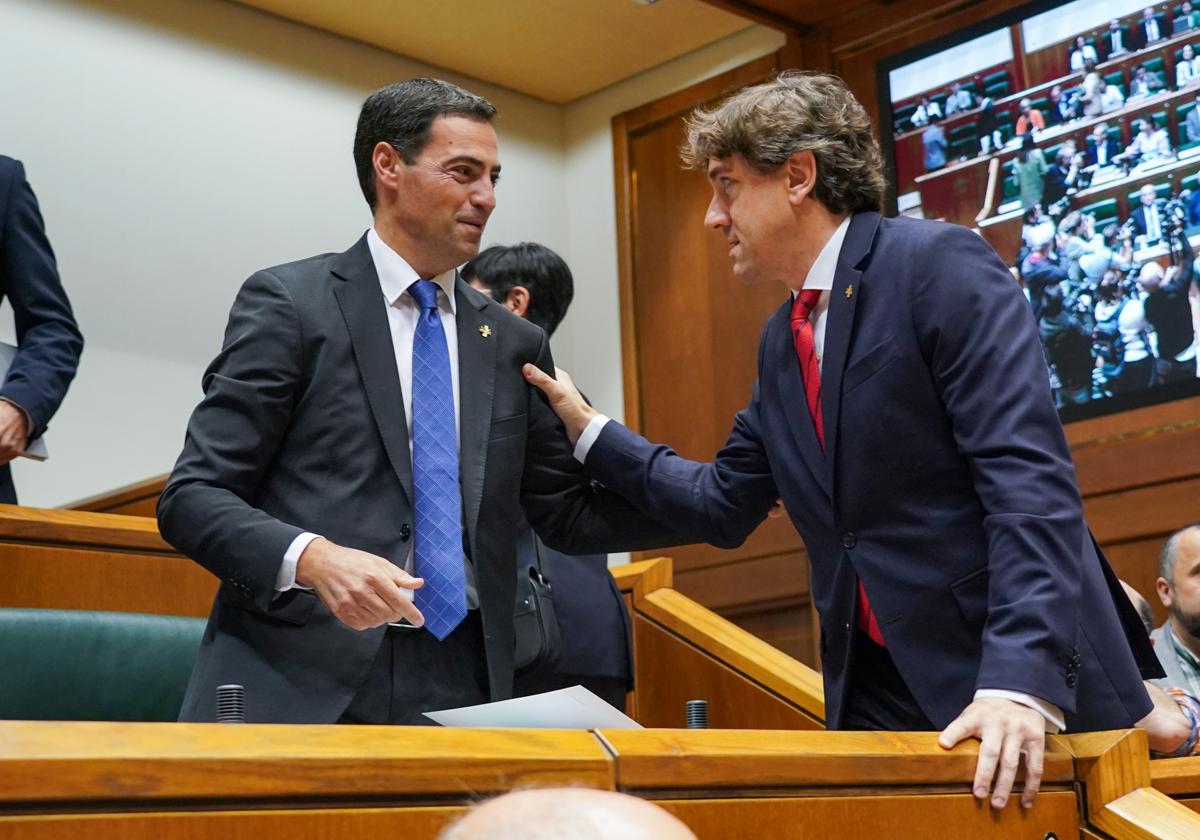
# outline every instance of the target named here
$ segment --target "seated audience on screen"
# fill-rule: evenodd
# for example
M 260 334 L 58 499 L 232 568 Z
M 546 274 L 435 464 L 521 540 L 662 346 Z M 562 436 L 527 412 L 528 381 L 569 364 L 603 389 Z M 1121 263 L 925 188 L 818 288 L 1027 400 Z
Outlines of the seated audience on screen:
M 945 166 L 947 159 L 948 142 L 945 134 L 939 123 L 939 117 L 933 116 L 922 134 L 922 141 L 924 153 L 924 161 L 925 171 L 930 172 Z
M 1135 28 L 1135 35 L 1137 39 L 1138 48 L 1145 48 L 1167 38 L 1172 34 L 1170 24 L 1165 17 L 1160 18 L 1156 15 L 1153 7 L 1145 7 L 1142 12 L 1142 16 Z
M 1084 157 L 1083 153 L 1076 152 L 1073 143 L 1064 143 L 1055 156 L 1054 162 L 1048 167 L 1044 175 L 1043 203 L 1048 207 L 1052 207 L 1066 196 L 1075 192 L 1080 168 Z
M 1132 210 L 1129 221 L 1133 231 L 1136 236 L 1144 237 L 1147 242 L 1156 242 L 1162 239 L 1165 229 L 1166 220 L 1163 215 L 1157 196 L 1156 189 L 1153 184 L 1145 184 L 1139 190 L 1139 205 Z
M 1064 308 L 1062 284 L 1050 284 L 1043 288 L 1039 330 L 1040 338 L 1052 376 L 1052 381 L 1057 383 L 1054 392 L 1056 405 L 1060 408 L 1065 405 L 1082 404 L 1090 399 L 1094 362 L 1092 354 L 1092 325 L 1077 313 Z
M 993 150 L 998 151 L 1003 147 L 1003 138 L 992 100 L 985 96 L 980 103 L 980 110 L 976 128 L 982 155 L 989 155 Z
M 1178 15 L 1173 22 L 1173 32 L 1177 34 L 1184 31 L 1188 31 L 1197 28 L 1200 24 L 1200 14 L 1194 10 L 1193 4 L 1186 0 L 1180 6 Z
M 1125 54 L 1131 50 L 1130 37 L 1127 30 L 1118 19 L 1111 19 L 1107 30 L 1099 42 L 1100 51 L 1106 60 Z
M 439 835 L 439 840 L 573 840 L 697 840 L 687 826 L 662 808 L 648 801 L 623 793 L 582 788 L 546 788 L 514 791 L 487 801 L 473 808 Z
M 1149 72 L 1145 65 L 1139 65 L 1136 69 L 1130 85 L 1130 93 L 1128 98 L 1131 100 L 1145 97 L 1155 94 L 1163 89 L 1163 85 L 1157 74 Z
M 1182 88 L 1200 81 L 1200 58 L 1196 54 L 1192 45 L 1188 44 L 1182 48 L 1182 55 L 1175 67 L 1176 79 L 1176 87 Z
M 1095 47 L 1087 43 L 1084 35 L 1079 35 L 1074 40 L 1069 60 L 1070 68 L 1072 72 L 1080 72 L 1083 68 L 1084 60 L 1089 59 L 1094 62 L 1099 62 L 1099 58 L 1096 51 Z
M 1040 110 L 1033 107 L 1032 102 L 1029 98 L 1023 98 L 1019 104 L 1019 114 L 1016 124 L 1015 131 L 1016 135 L 1021 136 L 1031 132 L 1043 130 L 1046 126 L 1044 118 Z
M 972 94 L 958 82 L 954 82 L 951 86 L 950 90 L 947 96 L 945 110 L 947 116 L 957 113 L 964 112 L 971 109 L 974 104 Z
M 1193 524 L 1183 528 L 1168 537 L 1161 550 L 1156 588 L 1160 601 L 1170 614 L 1169 619 L 1152 634 L 1156 654 L 1166 673 L 1165 683 L 1185 690 L 1194 695 L 1200 695 L 1200 524 Z
M 1200 189 L 1189 191 L 1191 192 L 1186 198 L 1187 205 L 1188 223 L 1189 226 L 1200 225 Z
M 1194 102 L 1195 106 L 1188 112 L 1184 126 L 1185 134 L 1189 143 L 1194 142 L 1200 142 L 1200 92 L 1197 92 Z
M 1114 160 L 1122 151 L 1118 140 L 1109 136 L 1109 125 L 1104 121 L 1094 126 L 1092 131 L 1087 140 L 1087 146 L 1085 154 L 1085 166 L 1098 168 L 1112 164 Z
M 1119 85 L 1109 83 L 1101 76 L 1097 83 L 1097 93 L 1100 105 L 1099 113 L 1106 114 L 1116 111 L 1123 107 L 1125 103 L 1125 98 Z
M 1044 116 L 1047 127 L 1067 122 L 1077 117 L 1076 102 L 1074 95 L 1065 93 L 1060 85 L 1053 85 L 1049 95 L 1050 102 Z
M 1121 159 L 1135 164 L 1157 162 L 1163 161 L 1171 157 L 1172 153 L 1170 142 L 1166 130 L 1157 128 L 1153 115 L 1145 115 L 1137 121 L 1137 132 L 1129 145 L 1121 155 Z
M 1096 116 L 1100 114 L 1102 109 L 1101 86 L 1105 82 L 1095 68 L 1095 62 L 1085 61 L 1084 76 L 1079 89 L 1079 107 L 1084 117 Z
M 922 127 L 928 124 L 932 118 L 941 118 L 942 114 L 940 108 L 936 102 L 932 101 L 927 96 L 923 96 L 919 98 L 919 103 L 910 120 L 915 127 Z
M 1043 204 L 1044 177 L 1049 168 L 1044 158 L 1042 150 L 1037 147 L 1032 134 L 1027 134 L 1022 139 L 1022 145 L 1017 157 L 1013 163 L 1013 177 L 1016 183 L 1019 198 L 1023 207 L 1029 207 L 1035 204 Z
M 1179 264 L 1165 268 L 1157 262 L 1152 261 L 1145 264 L 1139 274 L 1139 283 L 1145 295 L 1144 302 L 1145 318 L 1156 338 L 1156 384 L 1194 380 L 1197 376 L 1197 347 L 1189 294 L 1194 274 L 1194 253 L 1187 236 L 1175 236 L 1182 248 Z
M 1097 289 L 1097 300 L 1094 311 L 1095 328 L 1094 341 L 1101 346 L 1100 354 L 1102 362 L 1101 371 L 1107 393 L 1114 395 L 1142 390 L 1152 385 L 1154 376 L 1154 363 L 1149 336 L 1150 328 L 1145 319 L 1141 291 L 1126 289 L 1123 274 L 1111 269 L 1102 278 Z

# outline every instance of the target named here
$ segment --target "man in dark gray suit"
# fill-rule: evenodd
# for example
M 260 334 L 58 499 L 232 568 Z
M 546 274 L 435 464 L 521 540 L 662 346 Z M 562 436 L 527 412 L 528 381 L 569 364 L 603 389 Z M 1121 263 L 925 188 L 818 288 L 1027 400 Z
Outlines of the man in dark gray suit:
M 423 711 L 506 698 L 512 690 L 515 531 L 523 513 L 547 544 L 573 554 L 677 543 L 679 537 L 589 484 L 572 455 L 555 416 L 521 376 L 523 362 L 554 369 L 545 333 L 463 283 L 454 268 L 474 256 L 493 207 L 500 168 L 490 103 L 452 84 L 417 78 L 379 90 L 364 102 L 353 148 L 360 184 L 374 215 L 374 225 L 351 249 L 261 271 L 245 282 L 232 308 L 223 348 L 204 376 L 204 397 L 191 418 L 182 454 L 159 501 L 159 524 L 165 538 L 222 580 L 180 716 L 184 720 L 213 720 L 217 685 L 244 683 L 247 720 L 290 722 L 424 723 Z

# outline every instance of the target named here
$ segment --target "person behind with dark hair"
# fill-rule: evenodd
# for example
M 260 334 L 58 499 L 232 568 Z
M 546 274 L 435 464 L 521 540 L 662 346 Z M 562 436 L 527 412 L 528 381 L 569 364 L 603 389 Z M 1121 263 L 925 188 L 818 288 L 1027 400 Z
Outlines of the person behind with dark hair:
M 26 451 L 29 443 L 42 435 L 59 407 L 75 375 L 84 342 L 62 283 L 36 198 L 19 161 L 0 155 L 0 297 L 12 306 L 18 347 L 0 386 L 0 503 L 17 504 L 17 497 L 9 463 Z
M 1194 252 L 1189 240 L 1178 227 L 1173 238 L 1182 245 L 1178 263 L 1165 269 L 1157 262 L 1148 262 L 1140 270 L 1139 283 L 1145 293 L 1143 304 L 1146 321 L 1156 337 L 1155 383 L 1161 384 L 1197 379 L 1197 344 L 1189 296 L 1194 276 Z
M 157 505 L 162 537 L 221 580 L 181 712 L 183 721 L 214 720 L 218 684 L 246 684 L 245 717 L 254 722 L 429 724 L 424 712 L 509 698 L 514 670 L 515 541 L 522 514 L 550 546 L 577 553 L 680 543 L 680 536 L 590 483 L 560 436 L 555 418 L 521 376 L 524 362 L 554 370 L 546 334 L 466 284 L 454 269 L 474 256 L 495 203 L 500 167 L 493 106 L 482 97 L 442 80 L 419 78 L 382 88 L 366 97 L 352 145 L 361 191 L 374 216 L 371 227 L 350 249 L 260 271 L 244 283 L 232 307 L 223 348 L 203 378 L 204 397 L 189 421 L 184 447 Z
M 1006 805 L 1024 755 L 1023 805 L 1032 806 L 1040 782 L 1046 729 L 1082 731 L 1129 727 L 1152 711 L 1139 668 L 1156 677 L 1161 672 L 1145 634 L 1125 631 L 1137 621 L 1086 527 L 1067 443 L 1052 398 L 1035 322 L 1019 286 L 986 241 L 961 225 L 882 215 L 883 159 L 868 114 L 842 80 L 825 74 L 788 72 L 691 114 L 682 160 L 707 175 L 713 192 L 703 221 L 728 247 L 734 277 L 744 283 L 780 283 L 786 299 L 767 322 L 759 343 L 757 383 L 713 464 L 691 461 L 634 433 L 590 408 L 569 382 L 526 365 L 526 378 L 544 391 L 592 478 L 696 539 L 727 547 L 744 541 L 780 499 L 809 554 L 813 600 L 819 614 L 827 728 L 943 731 L 938 743 L 947 748 L 971 736 L 982 739 L 972 792 L 998 809 Z
M 573 277 L 567 263 L 556 253 L 542 244 L 526 242 L 511 246 L 491 246 L 463 266 L 460 273 L 465 280 L 516 314 L 541 327 L 551 337 L 566 314 L 574 295 Z
M 1169 619 L 1152 634 L 1155 651 L 1165 672 L 1165 683 L 1182 688 L 1194 696 L 1200 697 L 1200 524 L 1191 524 L 1169 536 L 1162 546 L 1159 559 L 1159 574 L 1155 587 L 1160 600 L 1170 613 Z
M 526 696 L 580 684 L 618 709 L 624 710 L 627 692 L 632 688 L 631 627 L 624 600 L 608 570 L 607 555 L 569 556 L 545 547 L 525 522 L 517 537 L 517 578 L 538 567 L 548 579 L 562 646 L 559 660 L 553 667 L 516 673 L 513 696 Z M 462 267 L 462 278 L 516 314 L 540 326 L 551 337 L 566 314 L 573 295 L 573 278 L 567 263 L 551 249 L 536 243 L 522 243 L 511 246 L 491 246 Z

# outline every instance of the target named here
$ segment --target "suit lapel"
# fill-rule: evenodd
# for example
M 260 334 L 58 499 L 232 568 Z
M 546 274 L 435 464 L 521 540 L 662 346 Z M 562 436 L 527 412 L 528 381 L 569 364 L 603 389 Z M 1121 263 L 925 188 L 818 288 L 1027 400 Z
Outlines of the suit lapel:
M 788 427 L 803 461 L 826 496 L 831 497 L 827 469 L 806 399 L 803 380 L 790 329 L 790 313 L 792 304 L 790 297 L 772 319 L 769 325 L 770 335 L 768 346 L 774 346 L 774 364 L 779 376 L 778 388 Z
M 877 212 L 856 213 L 852 218 L 840 252 L 826 317 L 821 395 L 826 451 L 826 463 L 832 487 L 832 467 L 838 443 L 842 379 L 853 329 L 855 308 L 861 293 L 859 288 L 862 272 L 858 267 L 870 250 L 881 217 Z
M 456 281 L 456 304 L 460 397 L 460 464 L 464 506 L 464 520 L 470 535 L 474 534 L 482 498 L 486 468 L 487 446 L 490 433 L 494 393 L 498 338 L 494 332 L 496 325 L 483 314 L 489 300 L 458 277 Z
M 333 290 L 349 332 L 357 367 L 385 450 L 411 505 L 413 497 L 411 460 L 406 418 L 388 318 L 378 276 L 364 235 L 350 250 L 339 256 L 332 271 L 346 282 Z

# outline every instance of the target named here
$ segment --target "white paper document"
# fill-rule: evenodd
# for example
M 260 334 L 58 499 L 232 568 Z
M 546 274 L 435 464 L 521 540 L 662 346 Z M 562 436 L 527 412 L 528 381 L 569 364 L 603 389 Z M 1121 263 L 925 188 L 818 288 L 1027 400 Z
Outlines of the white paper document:
M 425 715 L 443 726 L 497 728 L 588 729 L 642 728 L 639 724 L 585 688 L 576 686 L 531 696 L 448 710 L 426 712 Z

